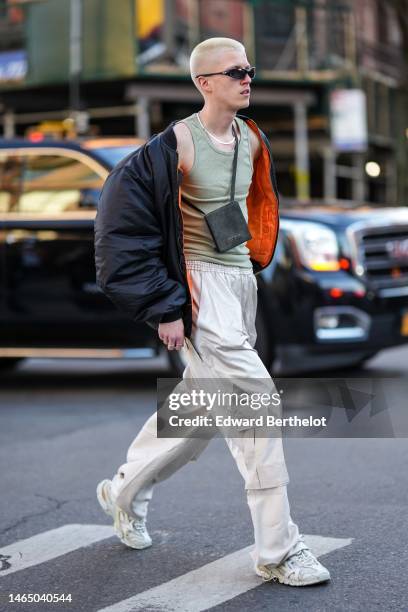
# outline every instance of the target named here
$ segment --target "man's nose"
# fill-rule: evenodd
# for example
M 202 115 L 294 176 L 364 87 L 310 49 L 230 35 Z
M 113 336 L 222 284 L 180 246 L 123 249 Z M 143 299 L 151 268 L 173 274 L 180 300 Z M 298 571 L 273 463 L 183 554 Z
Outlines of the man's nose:
M 251 77 L 247 74 L 245 74 L 245 76 L 241 81 L 242 84 L 250 84 L 252 81 Z

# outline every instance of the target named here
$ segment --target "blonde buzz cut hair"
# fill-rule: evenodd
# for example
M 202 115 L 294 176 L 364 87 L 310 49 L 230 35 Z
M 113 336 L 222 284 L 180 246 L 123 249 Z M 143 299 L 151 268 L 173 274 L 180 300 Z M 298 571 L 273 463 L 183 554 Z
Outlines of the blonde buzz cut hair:
M 201 90 L 199 84 L 195 76 L 199 74 L 213 71 L 212 66 L 212 62 L 219 56 L 222 51 L 230 50 L 245 51 L 244 45 L 240 42 L 234 39 L 223 37 L 214 37 L 201 42 L 195 46 L 190 56 L 190 73 L 194 84 L 200 92 Z

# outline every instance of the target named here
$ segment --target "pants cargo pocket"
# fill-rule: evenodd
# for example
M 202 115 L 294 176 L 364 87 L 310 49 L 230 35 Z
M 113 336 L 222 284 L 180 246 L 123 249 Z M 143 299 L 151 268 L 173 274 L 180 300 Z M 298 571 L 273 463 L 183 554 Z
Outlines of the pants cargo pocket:
M 243 432 L 239 438 L 226 438 L 226 441 L 232 455 L 245 482 L 245 489 L 249 490 L 254 489 L 267 489 L 283 485 L 289 483 L 289 477 L 283 453 L 282 438 L 270 438 L 256 437 L 256 430 L 250 429 Z

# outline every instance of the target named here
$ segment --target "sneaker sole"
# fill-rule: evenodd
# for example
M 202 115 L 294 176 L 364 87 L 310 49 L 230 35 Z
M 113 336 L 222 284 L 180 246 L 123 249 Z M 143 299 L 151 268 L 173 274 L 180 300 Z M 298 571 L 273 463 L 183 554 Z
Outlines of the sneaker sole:
M 107 478 L 98 484 L 96 491 L 97 499 L 101 507 L 107 516 L 114 517 L 114 513 L 106 499 L 104 495 L 104 491 L 106 484 L 111 482 Z
M 270 570 L 271 576 L 270 580 L 266 578 L 263 574 L 257 571 L 257 575 L 263 578 L 267 582 L 272 580 L 277 581 L 281 584 L 284 584 L 290 586 L 307 586 L 322 583 L 331 580 L 329 572 L 322 577 L 317 577 L 308 581 L 302 581 L 293 579 L 288 579 L 278 571 L 277 572 L 275 568 Z
M 119 509 L 116 513 L 113 507 L 109 503 L 105 494 L 104 495 L 105 488 L 112 481 L 105 479 L 98 484 L 96 491 L 97 499 L 99 504 L 107 516 L 113 518 L 114 522 L 113 526 L 115 535 L 119 538 L 120 541 L 128 547 L 138 550 L 142 550 L 151 546 L 152 542 L 151 538 L 140 543 L 140 545 L 136 545 L 127 540 L 120 526 Z
M 138 550 L 142 550 L 151 546 L 152 546 L 152 541 L 149 536 L 149 540 L 145 540 L 139 544 L 136 544 L 126 539 L 126 537 L 123 532 L 120 526 L 120 521 L 119 517 L 120 509 L 114 518 L 114 531 L 119 540 L 128 547 Z

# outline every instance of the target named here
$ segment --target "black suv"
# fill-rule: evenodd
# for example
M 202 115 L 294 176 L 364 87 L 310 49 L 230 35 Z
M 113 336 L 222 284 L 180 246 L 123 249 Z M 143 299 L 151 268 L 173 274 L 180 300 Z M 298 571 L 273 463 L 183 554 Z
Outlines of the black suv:
M 26 357 L 53 356 L 149 358 L 159 354 L 164 349 L 155 332 L 148 325 L 132 322 L 119 312 L 95 285 L 93 226 L 99 193 L 107 174 L 118 161 L 142 143 L 135 139 L 93 139 L 80 142 L 54 141 L 0 140 L 0 367 L 7 367 Z M 272 263 L 258 275 L 259 295 L 257 348 L 261 357 L 273 373 L 306 371 L 360 363 L 384 348 L 408 342 L 408 207 L 375 209 L 365 206 L 352 209 L 327 206 L 286 206 L 282 202 L 279 240 Z M 169 351 L 170 360 L 178 375 L 183 368 L 178 351 Z

